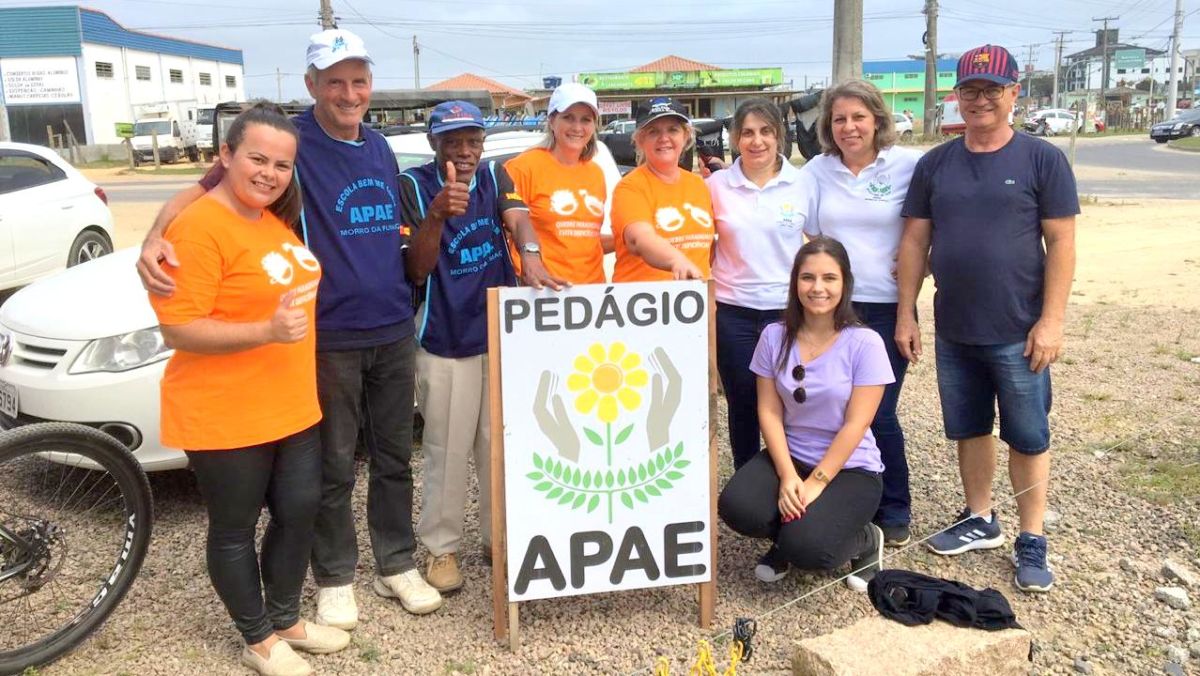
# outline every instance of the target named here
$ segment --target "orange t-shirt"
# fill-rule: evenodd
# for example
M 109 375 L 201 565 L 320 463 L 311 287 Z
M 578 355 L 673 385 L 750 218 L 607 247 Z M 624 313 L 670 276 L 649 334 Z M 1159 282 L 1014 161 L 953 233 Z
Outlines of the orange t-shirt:
M 672 280 L 672 273 L 652 267 L 627 249 L 624 240 L 624 230 L 630 223 L 643 222 L 652 225 L 657 233 L 686 255 L 701 271 L 706 279 L 710 274 L 710 253 L 714 237 L 711 196 L 701 176 L 684 171 L 676 184 L 665 183 L 643 164 L 622 178 L 614 190 L 611 217 L 615 243 L 616 259 L 613 282 Z
M 270 320 L 285 292 L 297 290 L 293 307 L 302 307 L 308 315 L 309 332 L 299 343 L 272 343 L 229 354 L 200 354 L 177 350 L 168 363 L 161 384 L 161 438 L 163 445 L 188 450 L 233 449 L 276 441 L 314 425 L 321 419 L 316 387 L 315 346 L 315 300 L 321 273 L 319 262 L 284 223 L 266 210 L 259 221 L 248 221 L 207 195 L 187 207 L 168 227 L 165 238 L 173 244 L 180 266 L 171 271 L 177 286 L 172 296 L 166 298 L 151 294 L 149 298 L 161 325 L 182 325 L 203 317 L 237 324 Z
M 517 191 L 529 209 L 531 222 L 539 239 L 543 263 L 550 274 L 575 284 L 606 282 L 600 233 L 605 211 L 606 186 L 603 170 L 592 160 L 565 167 L 556 160 L 550 151 L 542 148 L 533 148 L 508 161 L 505 165 Z M 520 258 L 513 244 L 513 260 L 519 264 Z

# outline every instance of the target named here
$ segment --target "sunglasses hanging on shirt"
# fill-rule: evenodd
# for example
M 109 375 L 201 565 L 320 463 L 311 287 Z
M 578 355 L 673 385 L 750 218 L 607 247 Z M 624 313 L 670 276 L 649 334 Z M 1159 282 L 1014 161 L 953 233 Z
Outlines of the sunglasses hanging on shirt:
M 805 403 L 807 396 L 805 388 L 801 385 L 793 390 L 793 399 L 799 404 Z M 794 380 L 798 382 L 803 381 L 805 374 L 805 370 L 803 364 L 797 364 L 793 369 L 791 374 Z

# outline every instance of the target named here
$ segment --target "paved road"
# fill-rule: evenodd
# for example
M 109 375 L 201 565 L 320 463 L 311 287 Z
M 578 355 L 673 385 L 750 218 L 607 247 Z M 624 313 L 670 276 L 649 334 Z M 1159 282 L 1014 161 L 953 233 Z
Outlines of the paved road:
M 198 175 L 182 179 L 174 177 L 167 179 L 152 177 L 146 177 L 141 180 L 127 180 L 106 182 L 102 181 L 99 184 L 107 194 L 111 203 L 161 203 L 166 201 L 177 192 L 195 183 L 199 179 Z

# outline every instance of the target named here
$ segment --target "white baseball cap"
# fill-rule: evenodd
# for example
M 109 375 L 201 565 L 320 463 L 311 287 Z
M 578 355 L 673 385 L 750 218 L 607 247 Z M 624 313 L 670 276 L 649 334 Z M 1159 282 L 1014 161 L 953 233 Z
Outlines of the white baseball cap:
M 565 83 L 556 88 L 549 99 L 547 114 L 563 113 L 571 106 L 577 103 L 583 103 L 590 107 L 598 118 L 599 116 L 597 97 L 593 90 L 579 83 Z
M 324 70 L 346 59 L 359 59 L 373 65 L 373 60 L 369 57 L 362 39 L 352 32 L 342 29 L 329 29 L 312 35 L 307 50 L 306 59 L 307 65 L 315 67 L 319 70 Z

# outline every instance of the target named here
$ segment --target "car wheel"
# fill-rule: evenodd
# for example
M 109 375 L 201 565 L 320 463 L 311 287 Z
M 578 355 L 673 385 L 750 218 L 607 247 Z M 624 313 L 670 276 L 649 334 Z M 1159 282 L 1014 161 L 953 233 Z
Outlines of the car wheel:
M 904 130 L 901 135 L 902 140 L 906 141 L 910 141 L 913 137 L 913 130 Z
M 1154 139 L 1156 143 L 1163 144 L 1167 143 L 1168 139 L 1162 138 L 1156 138 Z
M 1200 137 L 1200 124 L 1191 127 L 1189 134 L 1192 137 Z
M 106 236 L 99 232 L 92 230 L 85 230 L 79 234 L 70 247 L 67 266 L 69 267 L 92 260 L 111 253 L 114 249 Z

